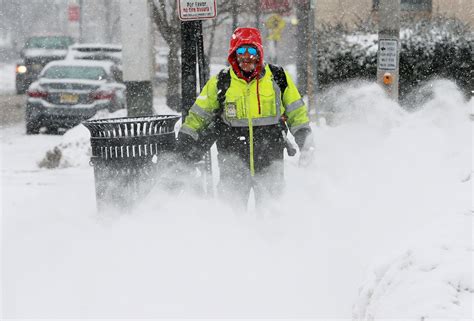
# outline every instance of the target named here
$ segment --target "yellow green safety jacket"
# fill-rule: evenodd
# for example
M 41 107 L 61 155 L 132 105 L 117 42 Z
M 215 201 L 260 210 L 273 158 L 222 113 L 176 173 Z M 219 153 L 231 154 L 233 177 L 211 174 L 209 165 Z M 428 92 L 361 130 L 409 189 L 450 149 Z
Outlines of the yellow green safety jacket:
M 251 174 L 254 175 L 254 152 L 253 133 L 254 127 L 279 125 L 283 116 L 290 131 L 294 135 L 298 130 L 309 127 L 309 120 L 307 108 L 289 74 L 285 71 L 287 85 L 282 95 L 279 86 L 273 76 L 270 68 L 267 63 L 259 79 L 254 79 L 249 82 L 237 76 L 231 67 L 227 70 L 230 74 L 230 83 L 226 92 L 223 106 L 219 103 L 218 94 L 218 77 L 214 76 L 207 83 L 191 108 L 179 132 L 189 135 L 198 141 L 200 132 L 206 128 L 215 117 L 220 117 L 223 123 L 232 128 L 248 128 L 249 134 L 249 142 L 248 146 L 250 158 L 249 163 Z

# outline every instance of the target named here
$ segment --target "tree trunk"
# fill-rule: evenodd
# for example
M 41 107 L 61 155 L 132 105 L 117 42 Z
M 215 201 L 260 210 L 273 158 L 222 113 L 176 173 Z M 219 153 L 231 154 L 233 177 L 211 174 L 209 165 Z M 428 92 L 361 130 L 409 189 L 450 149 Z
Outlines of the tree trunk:
M 255 28 L 260 29 L 261 17 L 261 6 L 260 1 L 256 1 L 255 4 Z
M 298 6 L 296 12 L 298 21 L 297 48 L 297 77 L 298 81 L 297 85 L 301 95 L 307 95 L 307 86 L 308 58 L 307 56 L 309 40 L 309 33 L 307 29 L 309 20 L 310 8 L 309 1 L 304 1 Z
M 232 33 L 237 28 L 239 24 L 238 17 L 239 13 L 238 9 L 239 9 L 237 1 L 233 1 L 232 4 Z

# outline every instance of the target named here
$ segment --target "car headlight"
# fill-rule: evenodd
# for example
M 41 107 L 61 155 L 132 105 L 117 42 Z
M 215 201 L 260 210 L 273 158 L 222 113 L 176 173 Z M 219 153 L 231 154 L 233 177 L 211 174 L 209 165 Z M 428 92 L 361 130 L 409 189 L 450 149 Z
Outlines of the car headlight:
M 17 73 L 25 73 L 27 71 L 27 67 L 23 65 L 18 65 L 16 68 Z

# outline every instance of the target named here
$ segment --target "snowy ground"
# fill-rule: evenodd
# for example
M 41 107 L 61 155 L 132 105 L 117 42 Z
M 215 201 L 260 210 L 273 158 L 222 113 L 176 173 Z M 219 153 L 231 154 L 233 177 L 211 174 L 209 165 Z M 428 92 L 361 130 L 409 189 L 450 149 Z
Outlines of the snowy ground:
M 14 93 L 15 89 L 15 69 L 17 67 L 13 64 L 0 62 L 0 94 L 10 93 Z
M 190 193 L 174 197 L 165 191 L 155 190 L 133 215 L 98 215 L 95 206 L 93 169 L 88 165 L 88 131 L 80 126 L 61 136 L 25 136 L 23 124 L 1 129 L 2 277 L 2 318 L 66 318 L 212 318 L 217 319 L 284 318 L 380 320 L 386 318 L 417 320 L 447 320 L 470 319 L 473 300 L 472 269 L 472 192 L 471 188 L 472 134 L 468 115 L 473 101 L 467 104 L 449 81 L 434 83 L 434 96 L 415 113 L 405 113 L 397 104 L 387 100 L 377 86 L 369 84 L 349 88 L 336 102 L 346 107 L 335 127 L 314 127 L 317 146 L 317 162 L 308 170 L 297 168 L 297 158 L 287 158 L 287 193 L 271 206 L 265 220 L 255 220 L 253 211 L 236 217 L 231 209 L 217 201 L 200 199 Z M 46 152 L 56 146 L 62 148 L 63 156 L 59 169 L 38 168 Z M 167 113 L 162 100 L 157 100 L 158 111 Z

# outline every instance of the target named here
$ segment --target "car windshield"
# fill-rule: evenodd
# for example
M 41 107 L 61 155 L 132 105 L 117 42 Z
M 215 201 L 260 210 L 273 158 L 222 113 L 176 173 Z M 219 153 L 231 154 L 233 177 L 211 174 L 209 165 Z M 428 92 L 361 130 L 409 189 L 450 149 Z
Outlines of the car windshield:
M 30 49 L 36 48 L 41 49 L 67 49 L 73 42 L 71 38 L 67 37 L 58 36 L 56 37 L 36 37 L 28 39 L 25 45 L 25 48 Z
M 46 70 L 43 76 L 44 78 L 55 79 L 61 79 L 65 78 L 70 79 L 78 79 L 97 80 L 101 80 L 106 78 L 106 73 L 104 69 L 100 67 L 76 66 L 52 66 Z

